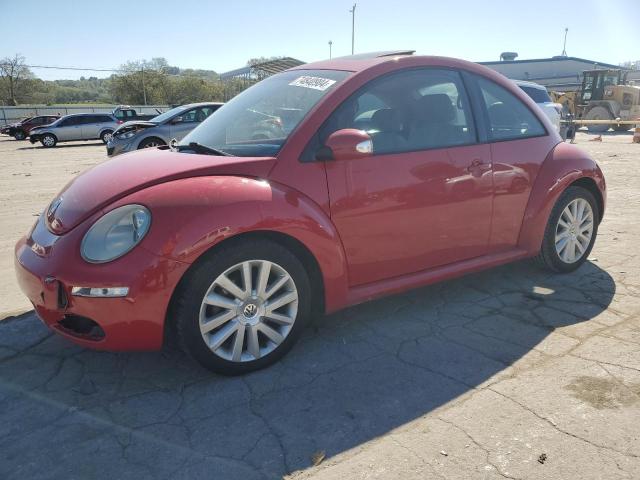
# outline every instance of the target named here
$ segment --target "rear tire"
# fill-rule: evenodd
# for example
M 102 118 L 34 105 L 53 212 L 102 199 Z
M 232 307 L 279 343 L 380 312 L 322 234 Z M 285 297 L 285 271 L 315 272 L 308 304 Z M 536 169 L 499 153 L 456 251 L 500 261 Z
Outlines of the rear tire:
M 591 192 L 581 187 L 572 186 L 566 189 L 556 203 L 551 212 L 545 231 L 540 252 L 536 260 L 542 266 L 555 272 L 564 273 L 572 272 L 581 266 L 587 259 L 592 249 L 596 239 L 600 214 L 596 200 Z
M 613 117 L 607 108 L 600 106 L 596 106 L 589 110 L 585 117 L 586 120 L 613 120 Z M 592 133 L 603 133 L 609 130 L 614 125 L 601 124 L 596 125 L 587 125 L 588 131 Z
M 146 139 L 145 139 L 139 144 L 138 149 L 151 148 L 166 145 L 166 143 L 160 139 L 156 137 L 151 137 Z
M 180 282 L 172 303 L 173 320 L 181 347 L 205 368 L 222 375 L 238 375 L 261 369 L 277 361 L 291 349 L 309 319 L 311 308 L 311 289 L 308 275 L 301 261 L 283 246 L 268 240 L 246 240 L 213 250 L 191 268 Z
M 53 146 L 54 148 L 57 143 L 57 139 L 54 135 L 50 134 L 46 134 L 44 135 L 43 135 L 40 141 L 43 147 L 48 148 L 52 148 Z
M 105 130 L 105 131 L 101 133 L 100 138 L 104 144 L 107 144 L 111 139 L 113 135 L 113 131 L 111 130 Z

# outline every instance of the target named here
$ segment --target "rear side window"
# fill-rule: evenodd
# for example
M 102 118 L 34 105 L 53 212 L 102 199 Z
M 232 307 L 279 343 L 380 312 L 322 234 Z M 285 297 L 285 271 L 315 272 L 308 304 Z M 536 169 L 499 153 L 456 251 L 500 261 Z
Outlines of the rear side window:
M 61 122 L 59 126 L 72 126 L 79 125 L 82 123 L 84 123 L 83 118 L 82 116 L 74 116 L 66 119 Z
M 106 115 L 94 115 L 93 118 L 92 123 L 102 123 L 111 122 L 113 121 L 110 116 Z
M 482 78 L 478 78 L 478 83 L 486 109 L 489 123 L 488 127 L 490 139 L 494 141 L 520 139 L 545 135 L 546 132 L 542 124 L 526 105 L 520 100 L 504 88 L 489 80 Z
M 520 88 L 536 103 L 543 103 L 552 102 L 546 90 L 536 88 L 527 86 L 519 85 Z

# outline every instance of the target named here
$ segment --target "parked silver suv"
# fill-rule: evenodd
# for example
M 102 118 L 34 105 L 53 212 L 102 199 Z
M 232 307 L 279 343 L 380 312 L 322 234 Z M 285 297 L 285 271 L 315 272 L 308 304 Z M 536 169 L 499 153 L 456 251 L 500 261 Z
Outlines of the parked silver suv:
M 100 139 L 106 144 L 118 126 L 119 122 L 112 114 L 94 113 L 89 113 L 85 114 L 73 114 L 65 116 L 46 126 L 34 128 L 30 132 L 30 142 L 33 143 L 40 141 L 44 147 L 53 147 L 59 142 Z
M 180 140 L 220 107 L 222 103 L 197 103 L 180 106 L 163 113 L 147 121 L 129 121 L 119 126 L 107 144 L 107 155 L 112 156 L 144 148 L 155 147 L 169 144 L 172 139 Z

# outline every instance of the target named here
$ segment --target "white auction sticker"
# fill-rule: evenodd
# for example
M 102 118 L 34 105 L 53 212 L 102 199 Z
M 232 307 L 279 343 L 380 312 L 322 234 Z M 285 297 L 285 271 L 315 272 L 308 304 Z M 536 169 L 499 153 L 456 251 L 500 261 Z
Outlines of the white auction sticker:
M 327 89 L 337 82 L 334 80 L 319 77 L 307 76 L 301 76 L 294 80 L 289 85 L 302 87 L 314 89 L 318 90 L 323 91 Z

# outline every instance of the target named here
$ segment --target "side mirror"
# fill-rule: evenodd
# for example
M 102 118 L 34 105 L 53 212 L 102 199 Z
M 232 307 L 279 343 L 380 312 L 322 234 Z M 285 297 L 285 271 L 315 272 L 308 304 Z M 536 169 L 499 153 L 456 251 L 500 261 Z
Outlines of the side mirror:
M 366 132 L 356 129 L 341 129 L 331 134 L 327 139 L 324 146 L 319 149 L 316 155 L 316 159 L 321 160 L 341 160 L 365 158 L 371 156 L 373 152 L 373 146 L 371 138 Z
M 172 119 L 171 124 L 177 124 L 182 122 L 183 121 L 183 117 L 181 116 L 179 116 Z

